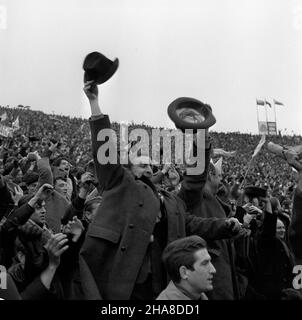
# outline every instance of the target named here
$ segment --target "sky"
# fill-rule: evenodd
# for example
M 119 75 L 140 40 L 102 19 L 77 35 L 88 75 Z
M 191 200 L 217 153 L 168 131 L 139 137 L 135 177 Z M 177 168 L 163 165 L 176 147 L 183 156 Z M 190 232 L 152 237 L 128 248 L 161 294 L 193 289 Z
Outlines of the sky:
M 139 0 L 0 0 L 0 105 L 16 106 L 20 104 L 46 112 L 87 118 L 91 115 L 88 101 L 83 92 L 83 73 L 82 64 L 86 54 L 97 50 L 112 60 L 117 56 L 121 64 L 115 75 L 99 89 L 100 102 L 103 112 L 110 115 L 112 120 L 142 122 L 155 126 L 174 127 L 167 114 L 167 106 L 177 97 L 192 97 L 211 105 L 217 121 L 212 130 L 228 132 L 234 131 L 258 133 L 256 98 L 270 100 L 275 99 L 284 103 L 284 107 L 278 107 L 276 111 L 278 129 L 285 133 L 302 133 L 302 0 Z M 265 120 L 265 110 L 262 106 L 259 110 L 259 120 Z M 274 113 L 271 108 L 268 112 L 268 121 L 274 121 Z

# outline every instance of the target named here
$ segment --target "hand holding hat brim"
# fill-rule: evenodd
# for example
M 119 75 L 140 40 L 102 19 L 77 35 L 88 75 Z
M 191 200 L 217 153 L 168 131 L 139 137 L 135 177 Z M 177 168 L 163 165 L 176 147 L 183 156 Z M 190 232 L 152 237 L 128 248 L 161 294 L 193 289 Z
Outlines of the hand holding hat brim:
M 213 114 L 210 106 L 199 101 L 193 98 L 182 97 L 173 101 L 168 107 L 168 114 L 170 118 L 175 124 L 177 128 L 182 130 L 189 129 L 206 129 L 212 126 L 217 122 Z
M 109 80 L 114 74 L 118 68 L 119 64 L 119 59 L 117 58 L 113 61 L 112 61 L 102 54 L 98 52 L 92 52 L 85 57 L 83 64 L 83 68 L 85 72 L 84 75 L 84 82 L 93 80 L 97 86 Z

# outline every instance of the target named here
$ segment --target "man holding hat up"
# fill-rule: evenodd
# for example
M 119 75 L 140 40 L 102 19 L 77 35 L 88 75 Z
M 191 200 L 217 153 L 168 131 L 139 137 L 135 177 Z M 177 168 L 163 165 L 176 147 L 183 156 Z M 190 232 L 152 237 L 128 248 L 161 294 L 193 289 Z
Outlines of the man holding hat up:
M 189 176 L 185 176 L 178 196 L 163 190 L 159 194 L 151 180 L 152 174 L 149 157 L 144 156 L 135 158 L 130 165 L 130 170 L 118 163 L 101 163 L 102 156 L 100 147 L 106 143 L 98 138 L 102 129 L 111 129 L 111 124 L 108 115 L 103 114 L 98 102 L 97 74 L 95 79 L 85 82 L 84 90 L 89 100 L 92 114 L 90 121 L 92 140 L 92 148 L 98 180 L 103 190 L 103 198 L 95 217 L 88 230 L 87 235 L 80 254 L 81 277 L 84 294 L 87 299 L 125 300 L 130 299 L 138 300 L 155 299 L 167 284 L 166 272 L 161 261 L 161 257 L 163 250 L 168 243 L 191 234 L 197 234 L 207 240 L 211 240 L 231 237 L 238 232 L 239 224 L 233 225 L 226 219 L 206 219 L 189 215 L 186 211 L 186 204 L 194 199 L 194 182 L 196 178 L 204 183 L 207 175 L 207 170 L 209 162 L 210 142 L 206 143 L 206 157 L 205 171 L 193 179 Z

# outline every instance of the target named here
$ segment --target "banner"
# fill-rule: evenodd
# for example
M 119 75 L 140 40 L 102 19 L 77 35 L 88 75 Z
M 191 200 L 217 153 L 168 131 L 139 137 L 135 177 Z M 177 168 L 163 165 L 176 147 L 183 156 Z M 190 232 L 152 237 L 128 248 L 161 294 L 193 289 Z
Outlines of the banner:
M 269 135 L 277 135 L 277 129 L 276 122 L 267 122 L 268 134 Z
M 0 135 L 4 137 L 13 137 L 13 128 L 5 126 L 1 124 L 0 125 Z
M 19 116 L 17 116 L 17 117 L 13 123 L 12 122 L 12 127 L 14 131 L 20 129 L 19 120 Z
M 258 144 L 255 149 L 253 154 L 252 157 L 253 158 L 259 153 L 266 140 L 265 135 L 266 134 L 263 134 Z
M 6 111 L 1 115 L 0 116 L 0 121 L 1 121 L 5 122 L 3 121 L 7 120 L 8 117 Z
M 267 134 L 268 134 L 267 122 L 265 121 L 259 121 L 258 124 L 259 133 L 260 135 Z
M 274 99 L 273 100 L 275 105 L 283 106 L 285 105 L 281 102 Z

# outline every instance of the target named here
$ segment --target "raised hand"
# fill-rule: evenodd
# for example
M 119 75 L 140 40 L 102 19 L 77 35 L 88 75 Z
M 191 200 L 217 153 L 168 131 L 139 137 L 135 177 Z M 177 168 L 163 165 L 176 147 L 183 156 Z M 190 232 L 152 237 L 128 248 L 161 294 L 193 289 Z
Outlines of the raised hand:
M 14 187 L 14 192 L 15 193 L 11 192 L 10 191 L 12 199 L 14 202 L 15 206 L 17 206 L 20 200 L 23 196 L 24 195 L 23 191 L 20 186 L 16 185 L 18 186 Z
M 72 221 L 69 221 L 65 227 L 64 228 L 64 233 L 67 234 L 71 234 L 72 236 L 72 240 L 73 242 L 77 242 L 81 235 L 84 229 L 82 222 L 75 216 L 74 216 Z
M 47 250 L 49 258 L 49 266 L 56 268 L 60 265 L 60 259 L 61 255 L 70 247 L 67 245 L 68 241 L 66 234 L 58 233 L 58 234 L 52 235 L 51 236 L 47 243 L 46 242 L 45 249 Z
M 98 89 L 97 85 L 95 85 L 93 80 L 92 80 L 84 83 L 84 87 L 83 89 L 87 97 L 90 101 L 99 99 L 98 98 Z
M 35 196 L 37 199 L 41 200 L 45 200 L 53 190 L 54 189 L 52 185 L 45 183 L 47 184 L 44 184 L 40 187 Z
M 55 152 L 54 151 L 58 146 L 59 142 L 54 143 L 50 141 L 50 145 L 49 149 L 51 152 Z
M 233 217 L 228 219 L 227 218 L 226 223 L 228 228 L 231 229 L 232 232 L 236 234 L 239 233 L 242 227 L 242 225 L 239 221 L 239 220 Z
M 32 152 L 28 153 L 27 158 L 29 161 L 36 161 L 42 158 L 40 156 L 38 152 L 39 151 L 34 151 L 36 152 Z

